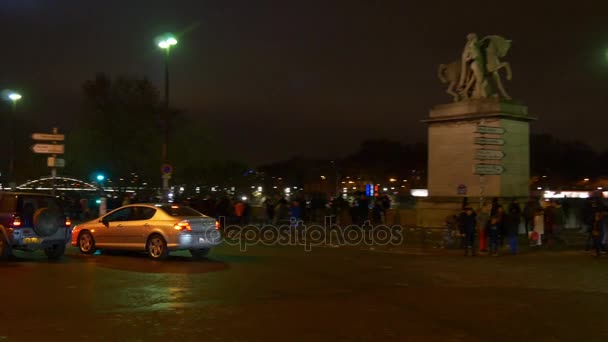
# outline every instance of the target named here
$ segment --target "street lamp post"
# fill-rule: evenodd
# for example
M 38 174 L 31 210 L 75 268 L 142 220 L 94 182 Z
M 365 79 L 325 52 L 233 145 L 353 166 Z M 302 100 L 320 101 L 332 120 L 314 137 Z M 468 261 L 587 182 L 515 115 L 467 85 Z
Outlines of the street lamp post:
M 165 97 L 164 102 L 165 106 L 164 110 L 163 127 L 163 140 L 161 152 L 161 161 L 163 165 L 168 163 L 169 122 L 169 70 L 169 59 L 171 47 L 177 45 L 177 40 L 172 34 L 167 34 L 157 39 L 157 43 L 158 47 L 164 50 L 165 78 Z M 164 174 L 162 184 L 164 196 L 166 197 L 169 189 L 169 184 L 170 174 Z
M 12 103 L 12 113 L 9 119 L 10 132 L 9 157 L 8 180 L 9 184 L 9 188 L 12 189 L 16 186 L 14 173 L 15 165 L 15 148 L 16 144 L 15 139 L 15 120 L 17 112 L 17 102 L 22 99 L 22 95 L 13 91 L 8 94 L 8 98 Z

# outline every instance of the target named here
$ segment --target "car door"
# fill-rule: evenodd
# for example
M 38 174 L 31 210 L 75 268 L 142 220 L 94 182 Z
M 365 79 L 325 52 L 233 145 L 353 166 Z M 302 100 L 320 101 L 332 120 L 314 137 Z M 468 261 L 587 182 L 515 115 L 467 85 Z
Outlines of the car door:
M 112 212 L 102 218 L 103 221 L 108 222 L 99 231 L 94 234 L 95 242 L 98 247 L 115 248 L 119 248 L 123 239 L 125 223 L 129 220 L 132 211 L 131 207 L 125 207 Z
M 133 249 L 144 249 L 150 225 L 150 219 L 154 216 L 156 209 L 144 206 L 131 206 L 132 209 L 129 220 L 123 223 L 122 226 L 121 244 L 126 248 Z

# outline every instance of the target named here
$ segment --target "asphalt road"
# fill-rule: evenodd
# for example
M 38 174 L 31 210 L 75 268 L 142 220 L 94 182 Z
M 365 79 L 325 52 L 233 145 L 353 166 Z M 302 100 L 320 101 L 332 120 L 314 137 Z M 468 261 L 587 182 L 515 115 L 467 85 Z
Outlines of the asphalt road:
M 222 246 L 213 251 L 209 260 L 194 261 L 185 253 L 177 253 L 165 262 L 156 262 L 136 254 L 108 254 L 85 256 L 72 249 L 63 261 L 53 263 L 45 260 L 42 254 L 18 254 L 16 260 L 0 263 L 0 341 L 64 340 L 145 341 L 343 341 L 347 340 L 408 341 L 602 341 L 608 340 L 608 258 L 597 259 L 580 252 L 540 252 L 517 256 L 464 258 L 459 251 L 395 250 L 388 252 L 358 248 L 314 248 L 310 253 L 299 247 L 252 247 L 244 254 L 234 247 Z

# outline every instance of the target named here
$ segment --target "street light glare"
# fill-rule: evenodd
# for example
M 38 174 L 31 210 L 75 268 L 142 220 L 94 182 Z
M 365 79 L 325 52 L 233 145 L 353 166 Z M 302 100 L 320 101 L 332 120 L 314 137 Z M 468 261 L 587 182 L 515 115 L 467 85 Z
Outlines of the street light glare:
M 17 101 L 21 99 L 23 97 L 20 94 L 16 93 L 12 93 L 8 95 L 8 98 L 13 101 Z
M 176 45 L 178 42 L 176 38 L 173 35 L 169 34 L 165 34 L 165 35 L 157 37 L 156 41 L 158 46 L 163 49 L 168 49 L 172 46 Z

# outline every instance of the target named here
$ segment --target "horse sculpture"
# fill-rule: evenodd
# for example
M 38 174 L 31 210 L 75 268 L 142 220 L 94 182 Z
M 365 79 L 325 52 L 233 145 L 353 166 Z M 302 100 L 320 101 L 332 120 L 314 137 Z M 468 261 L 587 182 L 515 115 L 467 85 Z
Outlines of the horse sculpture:
M 500 58 L 504 57 L 510 48 L 511 41 L 498 36 L 494 35 L 483 38 L 481 42 L 485 45 L 486 65 L 486 72 L 491 75 L 496 87 L 500 93 L 500 95 L 506 99 L 510 100 L 511 98 L 507 93 L 504 88 L 498 71 L 502 69 L 506 69 L 506 76 L 507 80 L 512 80 L 512 72 L 509 62 L 500 62 Z
M 446 92 L 453 96 L 454 102 L 458 102 L 461 98 L 460 94 L 456 92 L 461 73 L 461 62 L 462 61 L 458 60 L 448 64 L 440 64 L 438 68 L 438 76 L 441 82 L 449 84 Z

